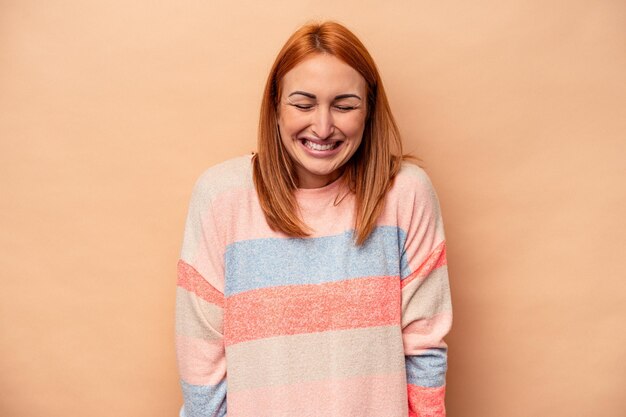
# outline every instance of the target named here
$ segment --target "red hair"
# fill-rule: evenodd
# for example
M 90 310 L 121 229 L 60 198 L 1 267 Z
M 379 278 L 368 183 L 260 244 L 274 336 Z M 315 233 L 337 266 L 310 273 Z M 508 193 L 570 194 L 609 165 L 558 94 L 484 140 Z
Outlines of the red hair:
M 377 219 L 382 211 L 385 198 L 401 165 L 401 161 L 406 158 L 420 159 L 409 155 L 403 155 L 400 134 L 392 113 L 375 63 L 363 44 L 354 34 L 341 24 L 331 21 L 305 25 L 292 34 L 278 54 L 267 79 L 261 106 L 258 134 L 258 151 L 253 157 L 253 175 L 255 187 L 267 222 L 273 230 L 281 231 L 290 236 L 301 237 L 309 236 L 309 229 L 299 216 L 294 191 L 298 185 L 293 162 L 282 145 L 278 129 L 277 109 L 281 94 L 281 82 L 285 74 L 301 62 L 315 54 L 325 53 L 336 57 L 352 67 L 365 79 L 367 86 L 367 113 L 362 142 L 352 158 L 341 168 L 346 170 L 344 179 L 355 196 L 355 240 L 358 245 L 363 244 L 374 228 Z

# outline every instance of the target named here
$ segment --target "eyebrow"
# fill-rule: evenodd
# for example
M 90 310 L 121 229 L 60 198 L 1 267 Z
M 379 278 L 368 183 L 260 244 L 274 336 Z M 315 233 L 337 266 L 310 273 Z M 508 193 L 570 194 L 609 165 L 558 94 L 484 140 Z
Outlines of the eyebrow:
M 290 94 L 289 94 L 288 98 L 294 95 L 302 95 L 309 98 L 313 99 L 317 99 L 315 95 L 307 92 L 301 91 L 295 91 Z M 354 94 L 342 94 L 335 96 L 335 100 L 345 99 L 346 98 L 355 98 L 359 100 L 363 100 L 358 95 Z

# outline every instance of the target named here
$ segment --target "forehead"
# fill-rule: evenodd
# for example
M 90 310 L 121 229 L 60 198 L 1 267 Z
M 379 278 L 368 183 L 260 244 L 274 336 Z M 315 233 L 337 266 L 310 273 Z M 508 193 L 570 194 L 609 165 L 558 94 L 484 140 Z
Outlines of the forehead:
M 366 86 L 365 79 L 353 68 L 344 62 L 334 56 L 327 54 L 317 54 L 299 63 L 284 76 L 281 83 L 283 95 L 288 95 L 292 92 L 297 90 L 311 93 L 320 96 L 328 95 L 332 96 L 344 93 L 356 93 L 365 94 Z

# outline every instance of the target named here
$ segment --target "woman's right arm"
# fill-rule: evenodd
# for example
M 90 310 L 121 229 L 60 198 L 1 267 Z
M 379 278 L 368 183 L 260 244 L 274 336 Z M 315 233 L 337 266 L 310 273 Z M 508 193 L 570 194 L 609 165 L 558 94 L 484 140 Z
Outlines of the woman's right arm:
M 176 356 L 180 381 L 184 402 L 180 410 L 180 417 L 226 417 L 226 369 L 223 333 L 223 313 L 225 301 L 224 292 L 223 251 L 211 209 L 210 188 L 206 181 L 207 176 L 202 175 L 196 182 L 193 189 L 186 221 L 182 248 L 177 266 L 177 277 L 175 323 Z

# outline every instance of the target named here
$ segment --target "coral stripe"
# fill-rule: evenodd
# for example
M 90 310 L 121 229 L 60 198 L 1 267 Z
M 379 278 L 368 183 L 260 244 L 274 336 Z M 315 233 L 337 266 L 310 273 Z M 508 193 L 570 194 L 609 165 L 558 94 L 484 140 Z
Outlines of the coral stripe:
M 408 383 L 407 387 L 409 407 L 409 417 L 445 417 L 446 413 L 444 400 L 445 396 L 445 386 L 437 387 L 433 388 L 416 386 Z
M 177 266 L 177 285 L 189 291 L 193 292 L 206 301 L 217 305 L 223 308 L 225 304 L 224 295 L 201 276 L 194 267 L 190 265 L 181 259 L 179 259 Z
M 351 279 L 321 284 L 272 287 L 248 291 L 228 297 L 224 321 L 225 344 L 229 345 L 245 341 L 268 337 L 354 328 L 395 324 L 400 323 L 401 307 L 401 295 L 398 276 Z
M 447 265 L 446 248 L 446 241 L 444 240 L 437 246 L 422 264 L 422 265 L 413 272 L 402 281 L 402 288 L 415 279 L 423 279 L 435 269 L 443 265 Z

